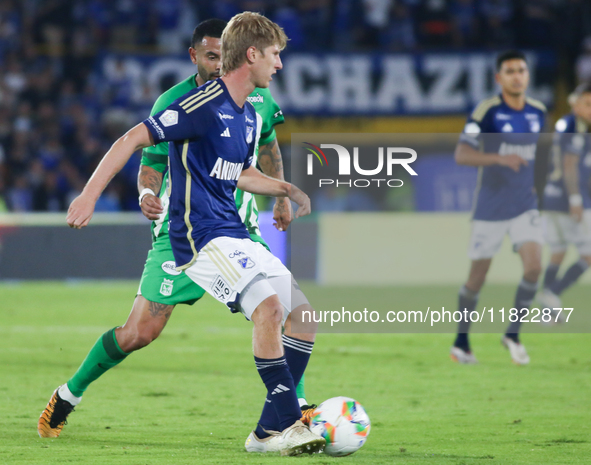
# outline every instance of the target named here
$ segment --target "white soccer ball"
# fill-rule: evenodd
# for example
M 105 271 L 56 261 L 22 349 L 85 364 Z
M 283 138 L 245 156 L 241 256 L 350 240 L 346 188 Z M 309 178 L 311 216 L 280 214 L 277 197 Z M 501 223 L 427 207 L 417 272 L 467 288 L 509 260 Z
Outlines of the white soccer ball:
M 363 446 L 369 434 L 371 426 L 369 417 L 362 406 L 352 398 L 344 397 L 335 397 L 325 401 L 318 406 L 310 423 L 310 430 L 326 439 L 325 453 L 332 456 L 345 456 L 353 453 Z

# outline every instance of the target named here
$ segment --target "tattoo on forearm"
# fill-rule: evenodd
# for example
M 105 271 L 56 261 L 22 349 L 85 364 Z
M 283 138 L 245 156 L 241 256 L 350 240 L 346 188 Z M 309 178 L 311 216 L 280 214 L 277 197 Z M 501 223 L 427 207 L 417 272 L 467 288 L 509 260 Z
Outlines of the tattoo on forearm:
M 138 177 L 138 191 L 141 192 L 145 188 L 149 188 L 158 195 L 162 184 L 163 174 L 152 168 L 147 166 L 142 165 L 139 172 Z
M 170 305 L 162 304 L 150 301 L 149 304 L 149 311 L 151 316 L 155 318 L 163 317 L 167 320 L 169 319 L 172 312 L 174 306 Z
M 282 159 L 279 145 L 276 138 L 269 143 L 259 147 L 258 161 L 263 173 L 276 179 L 284 180 L 284 172 Z

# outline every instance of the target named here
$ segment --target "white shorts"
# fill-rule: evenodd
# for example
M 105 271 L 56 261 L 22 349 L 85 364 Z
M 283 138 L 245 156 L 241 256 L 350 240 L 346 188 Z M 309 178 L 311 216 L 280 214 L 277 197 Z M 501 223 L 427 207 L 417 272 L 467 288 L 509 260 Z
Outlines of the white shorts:
M 591 256 L 591 210 L 587 209 L 583 211 L 583 217 L 581 222 L 575 221 L 568 213 L 556 212 L 544 212 L 545 226 L 545 234 L 546 240 L 552 253 L 565 252 L 569 244 L 573 244 L 577 249 L 581 256 Z
M 225 304 L 234 311 L 242 311 L 249 320 L 257 305 L 268 297 L 278 293 L 273 286 L 271 278 L 287 276 L 289 280 L 279 280 L 283 285 L 287 284 L 291 289 L 291 273 L 281 262 L 278 258 L 271 254 L 264 246 L 249 239 L 239 239 L 228 237 L 218 237 L 209 242 L 199 251 L 196 261 L 185 272 L 187 276 L 217 300 Z M 256 298 L 247 299 L 248 308 L 241 308 L 239 303 L 240 295 L 251 282 L 259 275 L 264 279 L 257 279 L 258 283 L 253 283 L 252 291 L 246 290 L 245 294 L 256 294 Z
M 529 242 L 544 243 L 544 239 L 543 228 L 541 218 L 538 210 L 529 210 L 516 217 L 508 220 L 490 221 L 473 220 L 472 225 L 472 231 L 468 253 L 469 259 L 474 260 L 492 258 L 501 248 L 505 235 L 508 234 L 513 245 L 514 251 L 518 251 L 522 244 Z

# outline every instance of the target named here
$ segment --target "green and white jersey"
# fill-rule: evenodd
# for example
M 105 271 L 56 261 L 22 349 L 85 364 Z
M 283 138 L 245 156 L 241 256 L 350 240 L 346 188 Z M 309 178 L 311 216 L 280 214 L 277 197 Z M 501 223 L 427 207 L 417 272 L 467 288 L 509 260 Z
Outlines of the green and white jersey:
M 256 88 L 247 98 L 262 119 L 262 127 L 260 133 L 259 144 L 256 148 L 253 162 L 255 166 L 258 155 L 258 150 L 261 145 L 266 145 L 276 137 L 274 126 L 284 122 L 283 113 L 268 89 Z M 260 236 L 258 220 L 258 211 L 255 199 L 252 194 L 236 189 L 235 198 L 238 211 L 250 234 Z M 197 75 L 193 75 L 174 86 L 159 97 L 152 108 L 151 116 L 163 110 L 176 100 L 188 92 L 197 87 L 195 79 Z M 161 173 L 165 172 L 168 165 L 168 142 L 163 142 L 143 150 L 141 164 L 152 168 Z M 165 211 L 158 220 L 152 222 L 152 228 L 153 240 L 168 235 L 168 214 L 169 200 L 167 192 L 168 172 L 164 175 L 160 193 L 160 197 Z

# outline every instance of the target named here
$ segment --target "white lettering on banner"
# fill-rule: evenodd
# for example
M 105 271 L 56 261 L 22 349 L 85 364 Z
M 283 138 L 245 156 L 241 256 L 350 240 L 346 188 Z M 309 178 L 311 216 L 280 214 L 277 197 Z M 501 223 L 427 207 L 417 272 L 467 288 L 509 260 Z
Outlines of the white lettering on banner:
M 298 55 L 293 57 L 285 64 L 283 74 L 286 92 L 289 96 L 289 105 L 296 109 L 309 110 L 321 110 L 325 103 L 325 90 L 324 86 L 320 84 L 316 84 L 308 90 L 305 90 L 304 85 L 305 76 L 315 79 L 320 79 L 324 77 L 323 63 L 323 59 L 318 59 L 311 55 Z M 272 90 L 272 94 L 281 107 L 287 103 L 277 99 L 276 91 Z
M 460 111 L 466 107 L 466 95 L 455 89 L 460 80 L 464 71 L 464 64 L 460 57 L 454 58 L 432 56 L 428 56 L 425 60 L 424 69 L 430 74 L 434 74 L 434 82 L 429 93 L 428 99 L 433 110 L 455 110 Z
M 375 106 L 377 110 L 386 111 L 390 111 L 398 107 L 398 99 L 403 103 L 403 107 L 409 112 L 420 112 L 423 108 L 423 101 L 422 92 L 414 68 L 413 57 L 386 57 L 383 62 L 381 82 L 378 87 L 377 94 L 375 100 Z
M 330 106 L 333 111 L 348 111 L 351 106 L 362 111 L 366 111 L 371 110 L 372 105 L 371 86 L 371 81 L 367 78 L 371 73 L 371 60 L 369 56 L 360 55 L 349 57 L 330 57 L 327 61 L 327 65 L 329 70 L 330 90 Z
M 454 52 L 442 54 L 355 54 L 351 55 L 329 54 L 293 53 L 283 57 L 284 68 L 272 83 L 271 93 L 283 111 L 335 114 L 390 114 L 464 112 L 498 91 L 494 83 L 494 53 L 461 53 Z M 137 105 L 145 105 L 146 100 L 153 101 L 162 93 L 164 81 L 178 82 L 195 72 L 193 65 L 184 58 L 148 58 L 135 55 L 124 55 L 118 58 L 122 61 L 132 90 L 131 101 Z M 540 61 L 547 56 L 533 52 L 527 54 L 531 80 L 529 95 L 547 104 L 553 101 L 553 91 L 550 85 L 540 85 L 536 80 L 536 71 L 550 70 L 552 60 Z M 107 56 L 102 62 L 103 77 L 107 83 L 114 82 L 116 75 L 116 59 Z M 149 89 L 149 96 L 145 92 L 146 83 Z

